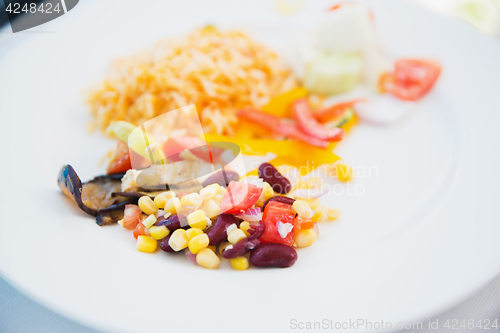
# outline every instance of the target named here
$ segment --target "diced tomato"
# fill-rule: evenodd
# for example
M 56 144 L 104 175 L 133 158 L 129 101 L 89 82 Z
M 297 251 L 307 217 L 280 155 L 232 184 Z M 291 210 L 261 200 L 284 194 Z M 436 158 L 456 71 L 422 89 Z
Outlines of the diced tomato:
M 107 174 L 123 173 L 132 168 L 130 158 L 128 145 L 122 141 L 118 141 L 117 147 L 114 156 L 109 165 L 107 169 Z
M 151 161 L 150 160 L 145 158 L 134 151 L 133 150 L 129 150 L 131 165 L 133 169 L 144 169 L 152 165 Z
M 293 228 L 283 239 L 280 234 L 277 228 L 277 223 L 280 222 L 284 224 L 289 224 L 294 225 L 295 213 L 291 205 L 276 201 L 271 201 L 266 205 L 262 220 L 266 226 L 264 233 L 259 239 L 263 243 L 283 243 L 291 246 L 293 243 L 293 238 L 295 232 Z
M 207 163 L 211 163 L 211 154 L 218 154 L 218 156 L 223 153 L 216 150 L 212 151 L 207 143 L 201 139 L 197 137 L 191 136 L 182 136 L 184 137 L 168 138 L 164 143 L 162 148 L 164 153 L 168 160 L 174 162 L 183 160 L 182 159 L 179 154 L 183 151 L 188 150 L 195 156 L 207 162 Z
M 169 137 L 164 143 L 162 146 L 162 150 L 164 154 L 169 162 L 174 162 L 181 161 L 182 159 L 179 155 L 179 153 L 185 150 L 186 148 L 180 144 L 179 144 L 177 140 L 176 140 L 171 137 Z
M 382 92 L 388 92 L 397 97 L 403 100 L 414 101 L 419 99 L 426 95 L 432 88 L 439 77 L 441 72 L 441 67 L 439 63 L 433 60 L 411 59 L 401 59 L 396 61 L 394 73 L 385 73 L 381 75 L 379 82 L 379 87 Z
M 123 222 L 122 226 L 127 229 L 130 230 L 134 230 L 140 221 L 141 216 L 142 212 L 140 208 L 136 205 L 130 204 L 125 206 L 123 221 Z
M 392 89 L 392 85 L 394 85 L 394 74 L 390 72 L 385 72 L 380 75 L 378 83 L 378 89 L 380 93 L 384 93 L 389 92 L 389 89 Z
M 312 114 L 310 108 L 306 99 L 297 99 L 293 104 L 293 115 L 299 126 L 306 133 L 319 139 L 331 141 L 340 141 L 343 137 L 345 133 L 344 129 L 335 127 L 330 129 L 319 123 Z
M 251 121 L 260 125 L 270 130 L 274 133 L 283 135 L 296 140 L 302 141 L 311 145 L 314 146 L 325 149 L 329 146 L 329 142 L 310 135 L 302 131 L 297 124 L 289 122 L 282 118 L 254 110 L 245 109 L 237 112 L 238 117 Z
M 351 108 L 358 102 L 365 101 L 365 99 L 357 99 L 348 101 L 336 104 L 326 108 L 319 110 L 313 112 L 313 116 L 320 122 L 323 123 L 340 116 L 347 110 L 345 109 Z
M 175 138 L 175 139 L 181 146 L 186 147 L 183 149 L 191 149 L 202 146 L 206 145 L 206 142 L 199 137 L 193 136 L 180 136 Z
M 246 183 L 234 181 L 231 181 L 222 199 L 220 207 L 221 212 L 229 214 L 236 214 L 245 211 L 256 203 L 262 193 L 263 189 L 254 185 Z
M 314 229 L 314 222 L 310 219 L 304 218 L 297 216 L 294 221 L 294 226 L 296 230 Z
M 137 224 L 133 232 L 133 237 L 137 239 L 139 235 L 145 235 L 145 227 L 141 220 L 141 222 Z

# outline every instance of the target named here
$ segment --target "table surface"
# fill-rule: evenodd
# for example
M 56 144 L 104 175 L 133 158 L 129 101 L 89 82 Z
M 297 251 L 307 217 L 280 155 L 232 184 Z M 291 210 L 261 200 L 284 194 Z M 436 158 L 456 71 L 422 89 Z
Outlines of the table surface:
M 97 331 L 72 321 L 40 305 L 19 292 L 2 279 L 0 277 L 0 332 L 5 333 L 31 333 L 35 332 L 42 333 L 65 333 L 69 332 L 76 333 L 96 333 Z M 467 322 L 472 319 L 476 323 L 489 319 L 490 323 L 497 319 L 500 321 L 500 277 L 497 277 L 479 292 L 475 295 L 461 304 L 446 312 L 434 318 L 430 319 L 432 322 L 439 321 L 440 327 L 444 326 L 447 320 L 452 321 L 457 320 L 459 324 L 464 320 Z M 432 330 L 426 329 L 425 327 L 421 329 L 412 329 L 404 330 L 407 332 L 439 332 L 443 330 Z M 458 332 L 464 331 L 471 332 L 477 332 L 477 330 L 463 330 L 459 329 L 449 331 Z M 491 329 L 487 332 L 500 332 L 500 329 Z M 423 318 L 418 321 L 427 323 L 428 319 Z

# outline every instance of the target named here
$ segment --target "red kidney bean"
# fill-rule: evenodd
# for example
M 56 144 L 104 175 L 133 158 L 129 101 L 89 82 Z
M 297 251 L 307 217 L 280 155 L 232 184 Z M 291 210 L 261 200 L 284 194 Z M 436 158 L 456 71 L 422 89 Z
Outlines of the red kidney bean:
M 250 251 L 256 248 L 260 245 L 260 241 L 258 239 L 254 239 L 250 240 L 249 237 L 248 237 L 237 243 L 238 244 L 233 245 L 231 249 L 225 250 L 222 252 L 222 256 L 227 259 L 235 258 L 239 256 L 241 256 Z
M 170 238 L 172 234 L 170 234 L 161 240 L 160 245 L 161 250 L 165 251 L 166 252 L 177 252 L 170 247 L 169 242 L 168 244 Z
M 185 216 L 181 214 L 174 214 L 166 218 L 164 217 L 160 217 L 154 225 L 157 226 L 166 226 L 170 231 L 174 231 L 180 228 L 186 229 L 190 228 L 189 227 L 186 216 Z
M 284 268 L 292 266 L 297 260 L 297 254 L 296 250 L 291 247 L 284 244 L 276 243 L 265 243 L 267 244 L 262 244 L 252 251 L 250 255 L 250 261 L 254 266 L 259 267 L 275 267 Z
M 294 203 L 295 199 L 289 197 L 279 196 L 274 196 L 265 201 L 262 207 L 262 210 L 264 213 L 265 207 L 270 201 L 276 201 L 291 205 Z
M 263 234 L 265 230 L 266 226 L 264 222 L 260 220 L 258 225 L 254 225 L 250 224 L 250 227 L 247 232 L 251 234 L 248 238 L 248 240 L 251 240 L 260 238 Z
M 216 183 L 220 185 L 221 186 L 227 187 L 228 185 L 231 181 L 237 181 L 241 178 L 240 177 L 237 172 L 224 170 L 216 173 L 215 173 L 207 178 L 203 183 L 203 187 Z
M 270 184 L 274 191 L 281 194 L 285 194 L 289 192 L 292 188 L 290 181 L 284 176 L 271 164 L 266 162 L 261 164 L 258 169 L 259 177 L 263 179 Z
M 227 239 L 227 229 L 230 225 L 234 224 L 239 225 L 236 218 L 231 214 L 220 214 L 217 219 L 213 226 L 208 229 L 206 233 L 209 238 L 209 245 L 217 245 L 221 243 Z

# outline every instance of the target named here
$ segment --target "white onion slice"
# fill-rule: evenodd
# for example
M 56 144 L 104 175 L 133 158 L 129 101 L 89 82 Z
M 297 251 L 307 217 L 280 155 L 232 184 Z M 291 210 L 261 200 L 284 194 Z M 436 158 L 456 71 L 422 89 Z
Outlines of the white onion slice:
M 388 94 L 383 94 L 369 100 L 361 102 L 355 104 L 355 111 L 361 119 L 374 124 L 385 125 L 393 124 L 415 109 L 418 105 L 416 102 L 404 101 L 398 99 Z
M 196 259 L 196 254 L 191 253 L 187 247 L 184 251 L 185 254 L 190 260 L 194 265 L 198 265 Z
M 314 224 L 314 228 L 317 238 L 321 238 L 325 236 L 326 234 L 325 228 L 322 225 L 321 227 L 321 223 L 315 222 Z
M 262 220 L 262 213 L 260 208 L 258 207 L 254 207 L 246 210 L 245 212 L 241 213 L 235 214 L 236 217 L 244 220 L 248 222 L 257 222 L 261 220 Z

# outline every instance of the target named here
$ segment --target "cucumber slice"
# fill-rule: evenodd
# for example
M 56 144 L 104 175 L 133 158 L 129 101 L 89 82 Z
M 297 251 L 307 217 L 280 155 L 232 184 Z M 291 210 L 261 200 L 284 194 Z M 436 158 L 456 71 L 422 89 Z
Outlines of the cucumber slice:
M 326 95 L 336 94 L 346 92 L 352 89 L 359 81 L 362 75 L 363 63 L 363 59 L 360 53 L 345 53 L 343 54 L 322 54 L 307 64 L 304 79 L 304 86 L 311 92 Z

